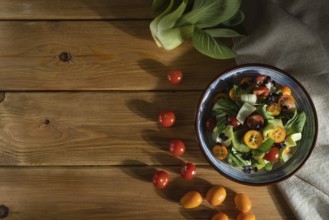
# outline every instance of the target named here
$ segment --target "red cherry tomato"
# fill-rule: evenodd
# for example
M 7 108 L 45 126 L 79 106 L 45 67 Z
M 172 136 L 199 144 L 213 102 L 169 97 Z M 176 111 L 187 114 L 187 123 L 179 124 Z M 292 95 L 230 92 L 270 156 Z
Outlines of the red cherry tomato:
M 182 81 L 183 75 L 181 71 L 179 70 L 173 70 L 169 72 L 168 71 L 167 78 L 171 84 L 178 84 Z
M 240 123 L 235 117 L 228 115 L 227 117 L 227 121 L 234 127 L 238 127 L 240 124 Z
M 168 127 L 172 126 L 175 122 L 175 114 L 173 112 L 169 111 L 164 111 L 159 114 L 159 116 L 158 120 L 160 124 L 164 127 Z
M 217 126 L 217 122 L 215 117 L 209 117 L 206 121 L 206 127 L 209 131 L 213 131 L 213 129 Z
M 185 179 L 192 179 L 196 174 L 196 166 L 191 163 L 184 163 L 186 164 L 182 165 L 181 170 L 181 176 Z
M 255 95 L 260 96 L 264 97 L 268 96 L 270 91 L 267 87 L 263 86 L 261 87 L 260 87 L 253 89 L 253 94 L 257 94 Z
M 271 162 L 275 162 L 278 161 L 279 157 L 279 153 L 280 155 L 278 147 L 273 147 L 266 155 L 265 153 L 264 159 Z
M 164 188 L 168 185 L 169 181 L 169 176 L 167 172 L 165 171 L 157 171 L 153 177 L 152 181 L 155 187 L 160 188 L 158 189 L 162 189 Z
M 264 83 L 267 77 L 266 75 L 257 75 L 256 78 L 256 84 L 260 85 Z
M 255 130 L 255 129 L 262 128 L 264 124 L 264 118 L 259 114 L 253 114 L 249 116 L 248 116 L 246 120 L 246 124 L 248 128 Z
M 171 141 L 169 145 L 169 150 L 172 155 L 176 156 L 180 156 L 184 154 L 186 146 L 185 145 L 183 141 L 178 139 L 175 139 Z

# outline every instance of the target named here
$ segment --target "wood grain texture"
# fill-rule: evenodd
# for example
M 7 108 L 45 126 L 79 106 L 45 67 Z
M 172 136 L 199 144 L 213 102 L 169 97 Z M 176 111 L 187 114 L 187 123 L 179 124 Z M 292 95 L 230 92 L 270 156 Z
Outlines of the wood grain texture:
M 77 0 L 63 1 L 25 0 L 1 0 L 0 17 L 1 20 L 11 20 L 18 19 L 22 20 L 27 19 L 49 19 L 53 20 L 60 19 L 74 19 L 78 20 L 85 19 L 145 19 L 152 18 L 153 16 L 151 9 L 152 0 L 122 0 L 118 1 L 110 0 Z
M 192 161 L 199 164 L 207 164 L 196 142 L 194 134 L 194 112 L 201 92 L 184 92 L 90 92 L 9 92 L 5 94 L 5 99 L 0 104 L 0 165 L 35 166 L 74 165 L 115 165 L 119 164 L 134 165 L 134 161 L 139 161 L 152 165 L 179 165 L 184 160 Z M 182 138 L 186 143 L 188 148 L 183 158 L 179 159 L 170 156 L 168 152 L 169 141 L 174 138 Z M 177 118 L 176 124 L 170 128 L 160 128 L 157 122 L 158 114 L 167 109 L 174 111 Z
M 219 61 L 204 56 L 194 50 L 190 42 L 186 42 L 178 48 L 169 52 L 157 47 L 150 34 L 148 21 L 115 21 L 111 22 L 105 21 L 55 22 L 15 22 L 0 22 L 0 91 L 55 90 L 187 90 L 203 90 L 213 78 L 223 71 L 235 65 L 234 60 Z M 165 76 L 168 71 L 178 68 L 184 72 L 184 78 L 181 86 L 174 86 L 169 84 Z M 60 61 L 59 57 L 62 52 L 67 52 L 71 54 L 72 59 L 67 62 Z
M 235 192 L 247 193 L 252 201 L 252 212 L 260 219 L 295 219 L 291 212 L 285 208 L 286 204 L 274 186 L 268 187 L 247 187 L 232 182 L 224 178 L 208 167 L 199 167 L 197 177 L 189 181 L 182 179 L 177 171 L 180 167 L 157 167 L 141 166 L 131 167 L 121 166 L 123 167 L 71 168 L 50 168 L 46 169 L 36 168 L 0 168 L 1 181 L 0 185 L 1 203 L 9 208 L 9 215 L 6 219 L 11 220 L 15 219 L 30 220 L 77 219 L 81 220 L 88 219 L 189 219 L 208 219 L 219 210 L 227 213 L 231 219 L 236 219 L 238 212 L 233 204 Z M 223 204 L 215 208 L 204 201 L 200 207 L 191 210 L 183 209 L 179 204 L 180 197 L 185 193 L 191 190 L 196 190 L 203 194 L 213 185 L 223 185 L 227 191 L 227 197 Z M 163 190 L 156 190 L 150 180 L 157 169 L 169 170 L 171 181 L 167 188 Z

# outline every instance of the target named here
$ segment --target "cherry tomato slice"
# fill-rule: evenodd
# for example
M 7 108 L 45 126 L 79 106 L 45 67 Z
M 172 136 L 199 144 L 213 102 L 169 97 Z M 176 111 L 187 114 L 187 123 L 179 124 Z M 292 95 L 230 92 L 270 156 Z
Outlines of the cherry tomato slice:
M 285 106 L 285 107 L 289 109 L 287 110 L 295 109 L 296 107 L 295 101 L 293 97 L 291 96 L 283 95 L 279 98 L 278 102 L 281 106 Z
M 280 126 L 276 126 L 274 130 L 268 133 L 268 136 L 276 141 L 274 142 L 276 143 L 280 143 L 284 141 L 286 136 L 286 132 L 284 128 Z
M 260 85 L 264 83 L 267 77 L 266 75 L 257 75 L 256 78 L 256 84 Z
M 179 139 L 175 139 L 171 141 L 169 145 L 169 150 L 172 155 L 177 156 L 182 156 L 184 154 L 186 147 L 183 141 Z
M 268 96 L 270 91 L 267 87 L 263 86 L 261 87 L 260 87 L 253 89 L 253 94 L 256 94 L 257 96 L 264 97 Z
M 265 153 L 264 159 L 271 162 L 277 162 L 279 158 L 279 154 L 280 154 L 278 147 L 273 147 L 266 155 Z
M 175 122 L 175 114 L 171 111 L 164 111 L 159 114 L 158 120 L 160 124 L 164 127 L 168 127 L 172 126 Z
M 226 159 L 228 155 L 228 151 L 226 147 L 222 145 L 215 145 L 212 150 L 215 157 L 221 160 L 222 160 Z
M 240 124 L 240 123 L 235 117 L 228 115 L 227 117 L 227 121 L 234 127 L 238 127 Z
M 185 164 L 181 166 L 181 176 L 185 179 L 192 179 L 196 174 L 196 166 L 194 164 L 190 163 L 185 163 Z
M 266 111 L 270 112 L 272 116 L 276 116 L 280 114 L 281 110 L 281 105 L 277 103 L 273 103 L 271 104 L 266 107 Z
M 162 189 L 164 188 L 168 185 L 169 181 L 169 176 L 167 172 L 165 171 L 157 171 L 153 177 L 152 181 L 155 187 L 160 188 L 158 189 Z
M 263 138 L 261 133 L 259 131 L 255 130 L 248 130 L 250 131 L 246 132 L 243 138 L 244 143 L 249 147 L 252 149 L 256 149 L 260 147 L 263 142 Z
M 251 129 L 255 130 L 256 129 L 262 128 L 264 124 L 264 118 L 259 114 L 253 114 L 249 116 L 248 116 L 246 120 L 246 126 Z
M 174 84 L 179 84 L 182 80 L 183 76 L 182 71 L 178 70 L 173 70 L 169 72 L 168 71 L 167 78 L 170 83 L 176 85 Z

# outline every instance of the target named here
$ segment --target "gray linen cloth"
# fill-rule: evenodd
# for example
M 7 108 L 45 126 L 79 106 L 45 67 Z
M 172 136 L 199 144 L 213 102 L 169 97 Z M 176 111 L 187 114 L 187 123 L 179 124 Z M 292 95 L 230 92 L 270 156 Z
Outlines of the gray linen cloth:
M 246 14 L 246 18 L 245 25 L 248 32 L 248 36 L 239 38 L 234 40 L 234 49 L 238 55 L 236 59 L 238 64 L 251 63 L 263 63 L 275 66 L 284 70 L 290 73 L 304 86 L 311 96 L 317 110 L 319 122 L 319 132 L 316 146 L 311 156 L 301 169 L 294 175 L 288 179 L 278 184 L 279 188 L 294 212 L 298 219 L 329 219 L 329 114 L 328 116 L 329 105 L 329 0 L 318 0 L 314 1 L 306 0 L 247 0 L 243 2 L 243 9 Z

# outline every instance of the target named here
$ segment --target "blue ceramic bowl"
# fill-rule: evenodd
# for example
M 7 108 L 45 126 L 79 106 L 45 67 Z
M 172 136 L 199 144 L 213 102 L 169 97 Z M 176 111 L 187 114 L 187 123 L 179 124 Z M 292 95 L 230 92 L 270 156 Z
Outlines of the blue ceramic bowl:
M 243 184 L 252 185 L 264 185 L 274 183 L 285 179 L 297 171 L 304 163 L 310 155 L 315 145 L 317 137 L 318 125 L 316 112 L 312 101 L 308 93 L 299 82 L 290 75 L 279 69 L 271 66 L 260 64 L 248 64 L 244 65 L 238 66 L 225 72 L 211 82 L 199 100 L 195 118 L 195 127 L 197 140 L 204 155 L 211 165 L 221 174 L 232 180 Z M 297 108 L 303 110 L 306 114 L 306 123 L 302 132 L 302 138 L 299 142 L 293 155 L 286 163 L 274 166 L 272 170 L 268 172 L 254 172 L 250 174 L 245 173 L 229 164 L 225 161 L 222 161 L 213 156 L 212 149 L 215 144 L 211 132 L 206 129 L 205 122 L 211 116 L 214 103 L 213 102 L 215 95 L 226 88 L 231 87 L 233 82 L 249 75 L 255 75 L 255 71 L 260 74 L 271 76 L 270 77 L 279 84 L 288 86 L 292 89 L 292 94 L 296 102 Z

